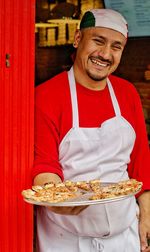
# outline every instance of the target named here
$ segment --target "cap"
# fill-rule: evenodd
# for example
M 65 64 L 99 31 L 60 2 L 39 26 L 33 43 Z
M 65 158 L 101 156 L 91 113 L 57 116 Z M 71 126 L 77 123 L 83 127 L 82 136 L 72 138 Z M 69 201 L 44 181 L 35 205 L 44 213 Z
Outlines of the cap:
M 110 9 L 93 9 L 84 13 L 84 14 L 80 23 L 80 29 L 92 27 L 103 27 L 112 29 L 117 31 L 121 33 L 127 38 L 128 34 L 128 29 L 127 22 L 123 16 L 118 12 L 114 10 Z

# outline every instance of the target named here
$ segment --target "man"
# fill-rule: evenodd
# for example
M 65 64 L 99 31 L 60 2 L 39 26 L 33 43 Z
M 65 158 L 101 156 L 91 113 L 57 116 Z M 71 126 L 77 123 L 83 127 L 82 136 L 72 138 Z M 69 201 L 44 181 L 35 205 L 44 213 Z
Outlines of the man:
M 75 32 L 74 46 L 76 50 L 75 61 L 70 71 L 61 73 L 45 83 L 37 87 L 36 97 L 35 159 L 33 173 L 34 185 L 42 185 L 50 181 L 57 182 L 69 179 L 75 181 L 99 178 L 103 182 L 116 182 L 132 178 L 143 182 L 143 190 L 137 197 L 140 213 L 134 196 L 124 200 L 106 204 L 101 204 L 85 207 L 50 207 L 39 207 L 37 215 L 38 251 L 43 252 L 57 251 L 72 252 L 82 251 L 129 252 L 150 251 L 147 241 L 150 236 L 150 201 L 149 160 L 149 149 L 143 113 L 139 97 L 133 85 L 127 81 L 111 75 L 119 65 L 122 53 L 127 41 L 128 30 L 126 20 L 116 11 L 105 9 L 95 9 L 85 13 L 80 24 L 80 29 Z

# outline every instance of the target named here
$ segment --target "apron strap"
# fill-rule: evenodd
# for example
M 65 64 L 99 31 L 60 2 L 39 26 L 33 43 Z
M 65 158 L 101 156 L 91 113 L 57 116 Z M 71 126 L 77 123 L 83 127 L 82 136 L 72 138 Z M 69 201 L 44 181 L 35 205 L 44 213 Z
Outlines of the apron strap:
M 75 127 L 79 127 L 79 122 L 78 107 L 77 99 L 76 90 L 75 78 L 74 77 L 73 67 L 70 67 L 72 68 L 68 71 L 68 75 L 70 90 L 71 95 L 72 109 L 73 124 L 73 128 Z
M 115 94 L 111 83 L 109 79 L 107 77 L 107 82 L 110 94 L 113 105 L 113 106 L 116 116 L 121 116 L 121 113 L 119 105 Z
M 78 105 L 76 91 L 76 87 L 74 75 L 73 68 L 72 66 L 71 68 L 68 72 L 68 76 L 70 89 L 71 96 L 72 108 L 73 126 L 74 127 L 79 127 L 79 122 Z M 109 79 L 107 78 L 108 89 L 109 89 L 110 94 L 113 106 L 115 113 L 116 116 L 121 116 L 121 113 L 119 105 L 116 97 L 111 83 Z

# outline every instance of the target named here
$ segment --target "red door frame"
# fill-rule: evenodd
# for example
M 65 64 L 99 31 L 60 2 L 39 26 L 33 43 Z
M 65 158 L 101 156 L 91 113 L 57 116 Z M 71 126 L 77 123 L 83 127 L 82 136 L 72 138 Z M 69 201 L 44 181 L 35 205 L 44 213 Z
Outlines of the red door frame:
M 31 186 L 31 180 L 30 176 L 33 159 L 34 129 L 34 48 L 35 40 L 34 35 L 35 13 L 35 0 L 26 0 L 22 1 L 18 0 L 0 0 L 0 176 L 1 180 L 0 187 L 1 198 L 0 203 L 0 221 L 1 225 L 0 232 L 0 251 L 5 252 L 33 252 L 33 210 L 31 206 L 23 201 L 21 194 L 22 190 Z

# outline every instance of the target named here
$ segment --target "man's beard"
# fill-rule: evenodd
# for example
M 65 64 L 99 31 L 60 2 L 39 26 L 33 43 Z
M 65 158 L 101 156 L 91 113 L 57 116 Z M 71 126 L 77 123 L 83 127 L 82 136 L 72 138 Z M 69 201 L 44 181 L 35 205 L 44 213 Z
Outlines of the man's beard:
M 97 81 L 101 81 L 107 78 L 106 74 L 105 76 L 101 76 L 94 74 L 93 74 L 89 71 L 87 70 L 86 72 L 87 74 L 92 80 Z

